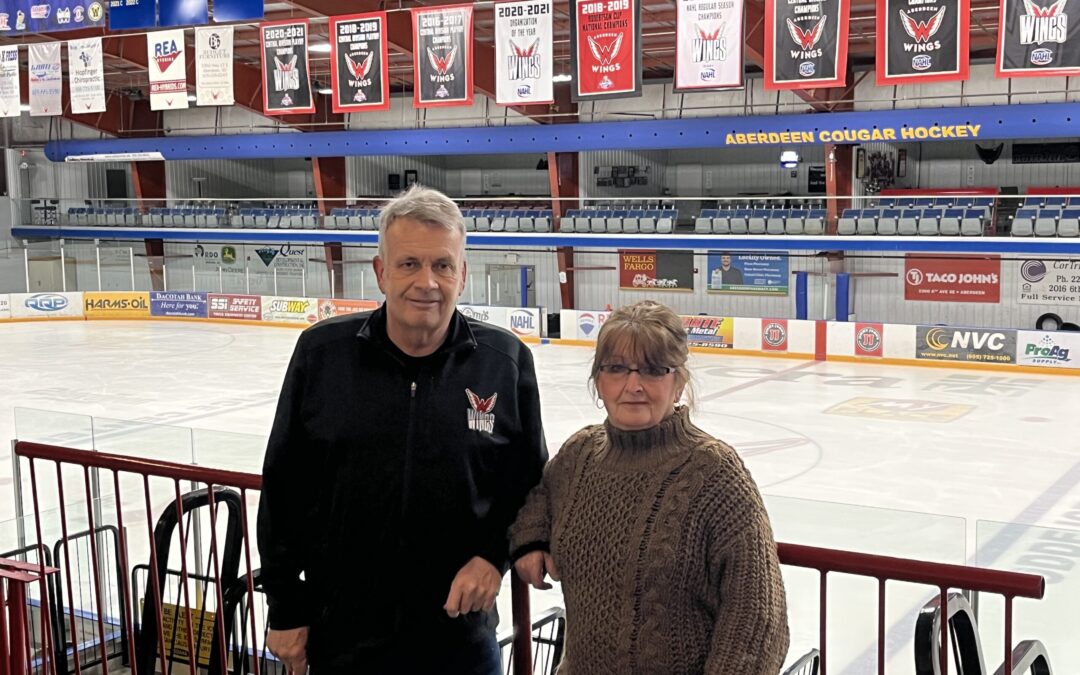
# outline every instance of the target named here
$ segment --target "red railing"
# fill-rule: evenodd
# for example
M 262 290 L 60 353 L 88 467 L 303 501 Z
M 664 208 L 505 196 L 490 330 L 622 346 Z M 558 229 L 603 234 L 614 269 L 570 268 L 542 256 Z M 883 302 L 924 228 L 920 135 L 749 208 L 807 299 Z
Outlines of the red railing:
M 247 506 L 249 493 L 260 490 L 261 477 L 257 475 L 18 441 L 13 448 L 17 459 L 27 459 L 39 550 L 43 545 L 37 461 L 50 462 L 55 466 L 57 496 L 60 507 L 60 529 L 66 541 L 69 535 L 62 464 L 82 470 L 90 532 L 95 532 L 91 473 L 112 472 L 113 498 L 119 536 L 119 552 L 124 602 L 121 618 L 126 628 L 132 675 L 139 675 L 132 617 L 133 607 L 127 555 L 129 542 L 125 538 L 121 475 L 125 473 L 140 479 L 147 524 L 150 567 L 149 579 L 156 599 L 164 599 L 156 572 L 161 569 L 158 548 L 153 525 L 151 479 L 171 481 L 179 536 L 182 586 L 185 593 L 183 609 L 188 658 L 198 660 L 190 598 L 186 594 L 190 575 L 186 561 L 190 536 L 185 532 L 181 482 L 200 484 L 207 490 L 212 525 L 210 531 L 216 604 L 219 616 L 215 624 L 216 638 L 224 648 L 225 640 L 220 563 L 218 554 L 216 487 L 239 490 L 248 615 L 253 649 L 260 644 L 256 626 L 252 558 Z M 878 674 L 885 673 L 885 581 L 902 581 L 938 587 L 944 609 L 950 587 L 1000 595 L 1005 597 L 1005 664 L 1012 658 L 1012 602 L 1014 598 L 1041 598 L 1045 589 L 1042 577 L 956 565 L 948 565 L 789 544 L 778 545 L 781 564 L 818 570 L 820 594 L 820 674 L 826 674 L 826 594 L 829 573 L 855 575 L 878 579 L 878 619 L 877 636 Z M 528 587 L 514 576 L 512 586 L 514 641 L 513 675 L 531 675 L 531 629 Z M 96 610 L 88 614 L 96 618 L 102 674 L 109 674 L 104 617 L 107 613 L 102 598 L 100 547 L 91 535 L 91 559 L 96 591 Z M 164 672 L 168 672 L 162 601 L 155 603 L 157 654 Z M 942 617 L 940 632 L 940 673 L 948 673 L 948 617 Z M 20 574 L 36 573 L 35 581 L 57 570 L 42 563 L 20 567 Z M 75 613 L 70 615 L 75 673 L 81 672 Z M 70 555 L 64 556 L 67 573 L 65 586 L 69 607 L 74 607 Z M 49 621 L 42 618 L 43 652 L 54 640 Z M 175 615 L 171 645 L 175 645 L 175 635 L 181 616 Z M 50 659 L 43 656 L 41 672 L 54 673 L 48 666 Z M 255 675 L 260 675 L 260 658 L 253 659 Z M 226 659 L 223 651 L 219 666 L 224 674 Z M 5 672 L 0 661 L 0 675 Z

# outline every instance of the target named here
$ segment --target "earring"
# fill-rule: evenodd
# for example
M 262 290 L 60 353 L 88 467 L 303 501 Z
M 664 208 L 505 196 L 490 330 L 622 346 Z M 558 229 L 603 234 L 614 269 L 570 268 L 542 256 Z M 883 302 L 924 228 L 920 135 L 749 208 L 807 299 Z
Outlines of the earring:
M 595 404 L 597 408 L 598 409 L 602 409 L 604 408 L 604 404 L 602 398 L 597 398 Z

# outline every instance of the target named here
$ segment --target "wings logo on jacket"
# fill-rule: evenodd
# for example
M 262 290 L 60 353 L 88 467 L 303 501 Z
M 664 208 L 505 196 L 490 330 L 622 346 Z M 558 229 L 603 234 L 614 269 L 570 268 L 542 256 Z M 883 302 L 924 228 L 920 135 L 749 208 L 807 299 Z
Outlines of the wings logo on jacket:
M 429 46 L 427 49 L 429 60 L 434 69 L 441 75 L 446 75 L 454 63 L 458 50 L 458 46 L 456 45 L 449 50 L 445 57 L 440 57 L 435 54 Z
M 1048 7 L 1041 7 L 1030 0 L 1024 0 L 1025 11 L 1029 16 L 1037 18 L 1046 18 L 1058 16 L 1062 14 L 1067 0 L 1058 0 Z
M 919 22 L 907 14 L 901 9 L 899 13 L 906 33 L 918 42 L 925 43 L 938 32 L 942 24 L 947 7 L 942 6 L 931 18 L 924 22 Z
M 370 52 L 363 61 L 359 63 L 348 54 L 345 55 L 348 67 L 350 72 L 356 80 L 362 80 L 366 78 L 372 66 L 374 52 Z
M 588 36 L 588 42 L 590 50 L 596 60 L 602 65 L 611 65 L 612 61 L 617 57 L 621 49 L 624 35 L 620 33 L 610 40 L 605 40 L 602 45 L 599 37 Z
M 800 46 L 804 51 L 808 51 L 814 48 L 820 40 L 823 34 L 826 21 L 828 17 L 824 14 L 812 28 L 804 31 L 789 18 L 786 21 L 790 34 L 795 43 Z
M 479 396 L 466 387 L 466 394 L 473 410 L 479 413 L 491 413 L 496 403 L 498 395 L 497 393 L 486 399 Z
M 509 42 L 511 50 L 514 56 L 521 58 L 529 58 L 535 55 L 537 49 L 539 44 L 539 40 L 538 38 L 527 48 L 520 47 L 511 40 Z

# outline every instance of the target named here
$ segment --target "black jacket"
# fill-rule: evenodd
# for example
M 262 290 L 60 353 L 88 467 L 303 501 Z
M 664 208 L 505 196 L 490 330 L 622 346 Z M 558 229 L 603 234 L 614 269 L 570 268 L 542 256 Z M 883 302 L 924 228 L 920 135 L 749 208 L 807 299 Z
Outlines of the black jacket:
M 386 335 L 385 307 L 372 312 L 343 316 L 320 322 L 301 333 L 285 378 L 264 463 L 257 531 L 263 584 L 269 598 L 269 625 L 276 629 L 312 626 L 309 657 L 358 646 L 385 644 L 404 634 L 446 628 L 445 602 L 453 577 L 470 558 L 481 555 L 504 573 L 508 566 L 507 530 L 531 487 L 538 483 L 548 455 L 541 424 L 539 398 L 531 351 L 509 332 L 453 314 L 446 343 L 424 363 L 414 380 Z

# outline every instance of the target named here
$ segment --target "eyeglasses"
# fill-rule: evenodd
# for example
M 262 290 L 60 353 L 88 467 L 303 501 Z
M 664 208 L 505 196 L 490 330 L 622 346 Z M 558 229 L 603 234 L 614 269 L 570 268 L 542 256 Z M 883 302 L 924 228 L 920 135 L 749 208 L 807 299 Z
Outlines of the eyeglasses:
M 633 368 L 620 364 L 608 364 L 599 366 L 598 371 L 614 379 L 624 379 L 628 378 L 630 373 L 637 373 L 642 380 L 647 381 L 657 381 L 662 379 L 669 374 L 675 372 L 676 368 L 668 366 L 651 366 L 649 365 L 638 368 Z

